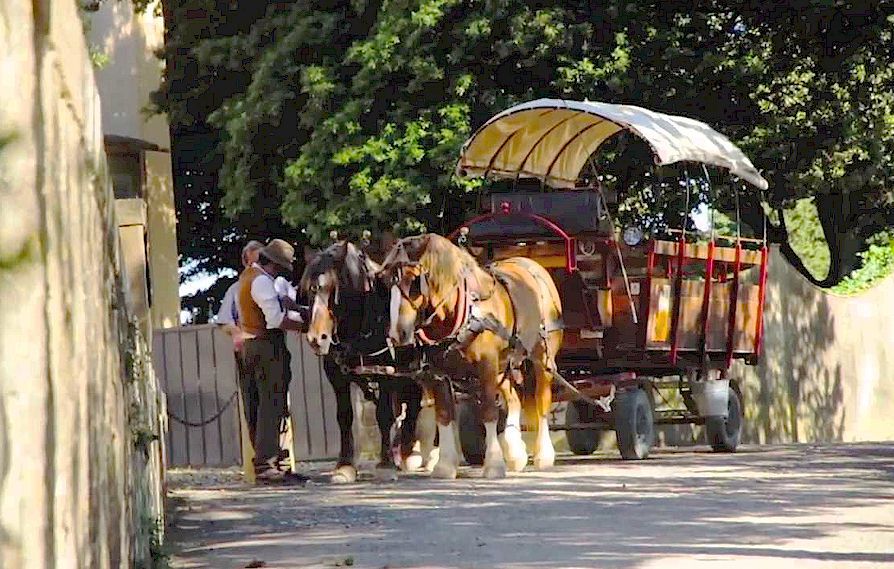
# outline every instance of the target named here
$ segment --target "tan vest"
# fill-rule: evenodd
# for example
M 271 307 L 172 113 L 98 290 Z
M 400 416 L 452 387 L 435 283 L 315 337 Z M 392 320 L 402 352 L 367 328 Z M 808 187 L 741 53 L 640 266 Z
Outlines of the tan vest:
M 239 287 L 237 297 L 241 330 L 247 334 L 254 336 L 263 336 L 267 331 L 266 322 L 263 311 L 253 298 L 251 294 L 252 283 L 257 277 L 265 274 L 255 267 L 249 267 L 242 272 L 239 278 Z

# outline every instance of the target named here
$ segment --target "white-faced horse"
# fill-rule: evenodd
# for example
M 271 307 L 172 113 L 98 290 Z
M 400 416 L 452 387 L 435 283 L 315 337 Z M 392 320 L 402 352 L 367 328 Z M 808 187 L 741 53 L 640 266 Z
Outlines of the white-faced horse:
M 436 233 L 402 239 L 391 250 L 383 263 L 382 274 L 391 284 L 389 336 L 395 345 L 404 346 L 418 344 L 442 347 L 444 356 L 435 364 L 438 370 L 426 383 L 434 394 L 440 441 L 451 440 L 456 431 L 454 402 L 449 382 L 437 379 L 437 374 L 457 377 L 472 373 L 480 385 L 481 416 L 485 426 L 486 447 L 484 473 L 488 477 L 504 477 L 507 469 L 521 472 L 529 458 L 519 429 L 522 408 L 535 430 L 534 466 L 538 468 L 552 467 L 555 455 L 549 434 L 547 417 L 551 404 L 551 384 L 555 368 L 555 357 L 562 343 L 561 306 L 558 292 L 548 272 L 534 261 L 524 258 L 514 258 L 496 262 L 484 271 L 470 254 Z M 433 477 L 455 478 L 459 459 L 450 446 L 442 447 Z M 502 395 L 509 411 L 504 432 L 505 457 L 497 434 L 498 394 Z M 525 370 L 529 370 L 535 387 L 532 394 L 515 388 L 524 381 Z

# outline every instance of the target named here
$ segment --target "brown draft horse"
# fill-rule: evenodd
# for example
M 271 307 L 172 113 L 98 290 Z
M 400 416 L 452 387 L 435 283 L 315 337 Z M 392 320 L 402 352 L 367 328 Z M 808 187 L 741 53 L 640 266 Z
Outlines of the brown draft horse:
M 505 477 L 507 469 L 517 472 L 524 469 L 529 458 L 520 431 L 520 414 L 523 407 L 527 420 L 535 429 L 534 465 L 537 469 L 553 466 L 555 454 L 549 435 L 547 417 L 551 404 L 551 389 L 556 355 L 562 343 L 561 306 L 558 292 L 548 272 L 534 261 L 524 258 L 513 258 L 493 263 L 486 272 L 471 255 L 445 238 L 433 233 L 399 240 L 383 262 L 383 277 L 392 280 L 389 337 L 396 346 L 420 344 L 438 347 L 441 356 L 434 360 L 435 373 L 423 379 L 434 395 L 440 441 L 452 440 L 456 432 L 455 412 L 450 381 L 435 379 L 439 375 L 455 378 L 468 374 L 477 378 L 481 396 L 481 416 L 485 426 L 484 476 L 494 478 Z M 455 478 L 459 460 L 450 445 L 444 445 L 432 475 L 441 478 Z M 508 411 L 502 447 L 497 435 L 498 394 L 502 395 Z M 523 382 L 523 365 L 527 362 L 535 383 L 534 395 L 515 387 Z
M 357 477 L 355 452 L 352 428 L 354 417 L 349 385 L 356 384 L 366 393 L 371 393 L 370 382 L 376 382 L 379 387 L 376 416 L 381 436 L 381 454 L 376 476 L 395 478 L 397 465 L 408 471 L 415 468 L 428 457 L 429 440 L 421 440 L 425 457 L 418 457 L 413 450 L 417 420 L 423 395 L 422 389 L 411 379 L 376 376 L 362 376 L 349 372 L 351 362 L 363 357 L 371 364 L 388 357 L 385 333 L 388 304 L 388 288 L 380 286 L 374 276 L 380 268 L 351 242 L 342 240 L 334 243 L 325 249 L 308 256 L 300 287 L 311 303 L 311 316 L 306 338 L 312 350 L 323 359 L 324 369 L 336 396 L 337 418 L 341 436 L 341 448 L 338 462 L 332 478 L 333 482 L 353 482 Z M 396 423 L 402 405 L 406 406 L 404 420 Z M 392 443 L 398 443 L 400 456 L 395 458 Z

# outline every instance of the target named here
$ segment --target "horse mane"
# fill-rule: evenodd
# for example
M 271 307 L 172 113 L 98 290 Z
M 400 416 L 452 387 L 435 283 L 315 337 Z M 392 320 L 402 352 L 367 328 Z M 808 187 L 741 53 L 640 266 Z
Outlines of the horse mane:
M 378 266 L 361 254 L 361 250 L 349 241 L 341 241 L 332 244 L 318 253 L 306 266 L 299 285 L 303 292 L 307 293 L 320 275 L 330 273 L 337 278 L 340 287 L 345 288 L 353 292 L 362 293 L 365 289 L 365 282 L 370 272 L 378 271 Z
M 481 270 L 477 261 L 465 250 L 455 245 L 445 237 L 432 233 L 427 233 L 421 235 L 404 238 L 390 251 L 382 265 L 387 268 L 402 262 L 419 263 L 428 274 L 428 280 L 433 286 L 448 288 L 459 284 L 459 274 L 475 274 Z

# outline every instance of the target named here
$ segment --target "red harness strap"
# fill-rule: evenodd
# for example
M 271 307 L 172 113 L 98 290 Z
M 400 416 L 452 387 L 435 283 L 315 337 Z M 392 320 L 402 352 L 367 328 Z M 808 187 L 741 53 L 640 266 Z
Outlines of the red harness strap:
M 420 340 L 425 344 L 431 346 L 453 337 L 457 334 L 464 324 L 467 318 L 468 308 L 468 302 L 467 285 L 465 277 L 462 282 L 462 286 L 457 287 L 457 299 L 454 308 L 454 322 L 451 331 L 444 337 L 435 339 L 431 338 L 424 328 L 433 325 L 431 324 L 418 330 L 417 334 Z

